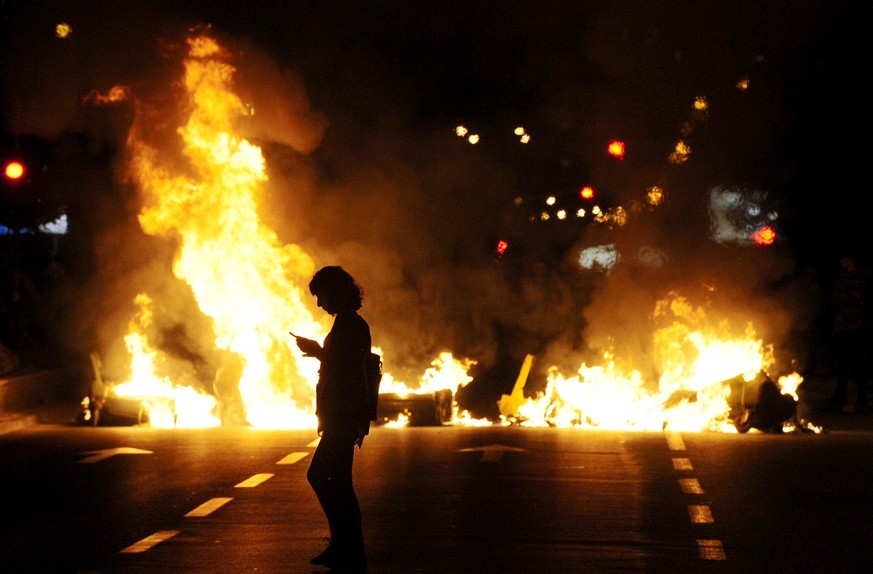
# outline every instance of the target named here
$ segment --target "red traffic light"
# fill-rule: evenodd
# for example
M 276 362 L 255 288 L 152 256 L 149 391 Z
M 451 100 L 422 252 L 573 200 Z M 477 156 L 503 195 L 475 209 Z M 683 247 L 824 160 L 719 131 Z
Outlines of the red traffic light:
M 498 258 L 504 255 L 509 246 L 508 242 L 504 240 L 499 240 L 495 249 L 495 253 Z
M 15 160 L 7 162 L 4 167 L 4 175 L 6 179 L 14 182 L 22 179 L 26 171 L 23 163 Z
M 770 226 L 765 226 L 752 233 L 751 238 L 755 245 L 762 246 L 772 245 L 775 243 L 777 235 L 775 230 Z
M 622 160 L 624 156 L 625 152 L 625 142 L 618 140 L 611 140 L 608 145 L 607 150 L 610 155 L 617 158 L 617 159 Z

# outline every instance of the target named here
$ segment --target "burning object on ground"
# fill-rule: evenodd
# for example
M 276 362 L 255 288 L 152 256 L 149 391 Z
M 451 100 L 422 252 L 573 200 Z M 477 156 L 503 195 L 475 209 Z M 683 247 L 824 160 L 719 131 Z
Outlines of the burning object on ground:
M 510 395 L 502 395 L 497 402 L 500 414 L 507 420 L 516 420 L 520 409 L 526 402 L 523 392 L 526 383 L 534 360 L 534 355 L 528 353 L 523 362 L 517 378 Z
M 381 424 L 404 417 L 408 420 L 408 426 L 440 426 L 451 421 L 453 417 L 453 406 L 454 396 L 450 388 L 427 393 L 402 395 L 397 393 L 381 393 L 379 397 L 377 415 L 377 424 Z
M 94 374 L 90 395 L 83 398 L 81 411 L 76 415 L 75 420 L 78 424 L 88 426 L 131 426 L 141 424 L 147 424 L 149 420 L 148 412 L 142 400 L 138 398 L 118 396 L 114 391 L 114 384 L 105 382 L 102 375 L 102 365 L 98 353 L 91 353 L 90 357 Z
M 743 373 L 718 384 L 729 388 L 728 400 L 729 412 L 728 416 L 733 425 L 739 433 L 746 433 L 753 429 L 768 433 L 782 433 L 787 427 L 799 430 L 813 430 L 806 424 L 797 419 L 797 399 L 791 394 L 787 393 L 763 371 L 758 371 L 754 377 L 748 380 Z M 698 392 L 684 389 L 673 392 L 663 406 L 666 410 L 684 401 L 690 403 L 698 401 Z
M 724 382 L 730 386 L 729 404 L 731 408 L 730 415 L 738 432 L 745 433 L 754 428 L 767 433 L 782 433 L 785 424 L 793 424 L 797 428 L 803 428 L 796 420 L 797 400 L 789 394 L 783 394 L 781 388 L 761 370 L 755 377 L 747 381 L 742 374 Z

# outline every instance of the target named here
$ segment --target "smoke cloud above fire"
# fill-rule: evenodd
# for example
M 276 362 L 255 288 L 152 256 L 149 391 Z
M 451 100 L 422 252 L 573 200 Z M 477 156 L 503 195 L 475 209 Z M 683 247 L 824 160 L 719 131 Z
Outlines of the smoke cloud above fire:
M 173 274 L 174 241 L 144 234 L 137 218 L 144 200 L 129 174 L 127 141 L 136 115 L 151 114 L 149 140 L 172 150 L 184 111 L 172 103 L 180 91 L 187 37 L 192 29 L 208 29 L 228 51 L 235 92 L 250 112 L 239 120 L 239 134 L 263 150 L 267 178 L 258 214 L 283 244 L 296 246 L 318 266 L 340 264 L 365 287 L 364 309 L 389 372 L 412 383 L 442 350 L 478 361 L 478 397 L 488 404 L 510 390 L 525 354 L 535 354 L 540 382 L 551 364 L 570 372 L 608 350 L 657 381 L 652 334 L 659 326 L 658 301 L 678 295 L 715 321 L 741 333 L 749 321 L 786 364 L 809 353 L 803 334 L 816 318 L 819 296 L 815 273 L 799 267 L 787 241 L 769 248 L 719 244 L 711 239 L 710 189 L 724 185 L 769 192 L 770 208 L 785 217 L 794 173 L 786 173 L 783 125 L 793 120 L 781 105 L 783 84 L 794 83 L 793 53 L 776 42 L 786 30 L 813 30 L 815 14 L 791 9 L 786 20 L 773 20 L 780 10 L 758 7 L 741 19 L 738 8 L 689 11 L 687 3 L 561 2 L 504 7 L 501 3 L 459 3 L 448 13 L 410 3 L 408 11 L 381 3 L 349 13 L 328 8 L 200 3 L 82 1 L 72 4 L 14 2 L 3 4 L 2 115 L 5 130 L 55 141 L 68 194 L 69 234 L 63 254 L 72 283 L 59 319 L 65 346 L 75 353 L 102 352 L 108 374 L 123 379 L 122 348 L 137 293 L 147 290 L 162 307 L 154 329 L 181 379 L 210 382 L 225 357 L 214 346 L 213 325 L 198 309 L 191 288 Z M 627 218 L 585 223 L 531 221 L 532 205 L 591 181 L 603 182 L 603 203 L 610 217 L 620 208 Z M 613 245 L 619 261 L 609 269 L 588 269 L 579 263 L 582 251 Z M 94 98 L 116 86 L 127 86 L 130 99 L 100 104 Z M 604 152 L 614 136 L 628 141 L 627 158 L 618 161 Z M 669 161 L 677 141 L 691 142 L 691 154 L 682 165 Z M 482 136 L 474 146 L 454 134 L 462 124 Z M 653 186 L 664 190 L 664 201 L 656 206 L 645 199 Z M 520 144 L 511 131 L 521 125 L 532 135 L 530 144 Z M 502 257 L 494 249 L 501 238 L 510 244 Z M 708 111 L 693 108 L 699 97 L 707 97 Z M 55 26 L 68 23 L 71 33 L 61 38 Z M 744 77 L 752 87 L 745 93 L 736 87 Z M 314 317 L 323 314 L 304 296 Z M 296 278 L 306 296 L 306 276 Z

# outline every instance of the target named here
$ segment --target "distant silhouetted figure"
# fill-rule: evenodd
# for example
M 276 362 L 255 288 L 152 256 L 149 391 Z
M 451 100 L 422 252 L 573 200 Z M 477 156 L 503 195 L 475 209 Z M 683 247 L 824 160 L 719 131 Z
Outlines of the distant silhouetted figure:
M 307 478 L 325 513 L 331 533 L 330 542 L 326 550 L 311 560 L 312 564 L 348 570 L 365 571 L 367 562 L 364 550 L 360 506 L 353 486 L 352 473 L 355 444 L 361 447 L 370 425 L 364 362 L 371 349 L 371 335 L 368 323 L 358 314 L 363 298 L 363 291 L 351 275 L 339 266 L 327 266 L 316 272 L 309 284 L 309 290 L 317 299 L 318 306 L 336 319 L 322 346 L 316 341 L 295 335 L 297 344 L 304 355 L 318 358 L 321 362 L 316 390 L 316 411 L 320 441 L 313 455 L 307 474 Z
M 831 345 L 836 386 L 831 401 L 831 408 L 848 412 L 867 409 L 867 385 L 869 373 L 867 366 L 867 350 L 870 331 L 869 327 L 871 274 L 869 270 L 859 267 L 854 256 L 850 254 L 844 254 L 840 261 L 842 269 L 833 286 L 833 305 L 834 317 Z M 855 404 L 848 403 L 848 381 L 854 382 L 857 391 Z

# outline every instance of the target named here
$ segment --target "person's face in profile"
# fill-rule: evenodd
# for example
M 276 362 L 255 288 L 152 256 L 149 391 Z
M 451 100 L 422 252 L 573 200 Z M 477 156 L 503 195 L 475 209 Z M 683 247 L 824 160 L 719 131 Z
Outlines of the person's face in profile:
M 317 306 L 322 309 L 326 312 L 331 315 L 335 315 L 337 311 L 335 299 L 330 292 L 323 292 L 316 295 L 317 301 Z

